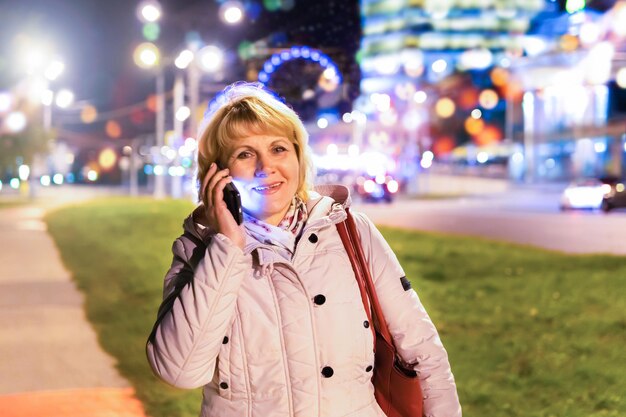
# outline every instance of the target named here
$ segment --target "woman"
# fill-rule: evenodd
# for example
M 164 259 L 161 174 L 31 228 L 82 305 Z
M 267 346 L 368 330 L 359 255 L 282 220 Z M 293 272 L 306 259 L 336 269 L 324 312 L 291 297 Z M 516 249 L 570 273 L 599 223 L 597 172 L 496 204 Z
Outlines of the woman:
M 167 383 L 184 389 L 204 386 L 201 417 L 343 416 L 384 417 L 375 399 L 371 380 L 374 361 L 372 334 L 352 268 L 334 224 L 345 220 L 350 195 L 344 186 L 324 187 L 322 195 L 311 188 L 311 164 L 308 155 L 308 136 L 297 114 L 268 92 L 255 84 L 235 84 L 225 91 L 221 105 L 206 118 L 199 141 L 198 162 L 202 204 L 184 221 L 184 234 L 173 243 L 173 263 L 165 278 L 164 300 L 147 346 L 147 355 L 154 372 Z M 363 214 L 354 214 L 380 301 L 399 353 L 418 372 L 423 389 L 425 416 L 458 417 L 461 411 L 446 352 L 435 329 L 392 251 L 374 225 Z M 228 182 L 234 182 L 241 195 L 245 221 L 239 226 L 224 204 L 223 191 Z

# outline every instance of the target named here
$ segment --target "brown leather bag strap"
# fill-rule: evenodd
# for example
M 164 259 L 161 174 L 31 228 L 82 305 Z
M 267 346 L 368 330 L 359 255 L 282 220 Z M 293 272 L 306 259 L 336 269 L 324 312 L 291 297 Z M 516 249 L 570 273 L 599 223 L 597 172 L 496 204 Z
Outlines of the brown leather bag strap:
M 354 272 L 359 288 L 363 305 L 367 315 L 368 319 L 372 326 L 370 326 L 374 340 L 374 347 L 376 338 L 375 329 L 375 325 L 372 316 L 368 297 L 363 276 L 352 241 L 351 240 L 347 225 L 345 221 L 336 224 L 336 226 Z
M 370 272 L 369 266 L 366 260 L 361 243 L 361 240 L 353 218 L 349 210 L 346 208 L 347 218 L 344 223 L 347 227 L 349 240 L 351 244 L 351 251 L 344 241 L 347 252 L 353 251 L 355 256 L 351 260 L 356 275 L 357 268 L 360 272 L 357 278 L 359 285 L 363 285 L 369 301 L 371 305 L 374 318 L 373 324 L 381 335 L 391 346 L 395 346 L 383 314 L 373 282 Z M 370 310 L 366 305 L 366 311 Z

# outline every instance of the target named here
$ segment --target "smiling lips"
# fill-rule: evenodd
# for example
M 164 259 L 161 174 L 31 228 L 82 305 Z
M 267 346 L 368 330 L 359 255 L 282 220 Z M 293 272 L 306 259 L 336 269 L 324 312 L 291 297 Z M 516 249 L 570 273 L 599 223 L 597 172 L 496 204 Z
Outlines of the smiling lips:
M 282 184 L 282 182 L 277 182 L 271 184 L 255 187 L 254 186 L 253 190 L 259 193 L 264 195 L 271 194 L 275 192 L 279 189 Z

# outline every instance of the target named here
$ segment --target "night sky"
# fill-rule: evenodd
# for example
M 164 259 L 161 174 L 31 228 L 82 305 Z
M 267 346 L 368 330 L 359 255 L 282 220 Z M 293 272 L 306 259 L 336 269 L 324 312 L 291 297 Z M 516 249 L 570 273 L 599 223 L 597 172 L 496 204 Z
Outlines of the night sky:
M 20 76 L 15 64 L 14 38 L 21 32 L 51 42 L 66 62 L 66 71 L 54 87 L 68 87 L 75 92 L 77 100 L 85 100 L 102 110 L 111 110 L 141 101 L 154 89 L 154 78 L 132 63 L 133 48 L 143 40 L 140 24 L 135 14 L 136 0 L 0 0 L 0 89 L 9 89 Z M 252 22 L 249 16 L 239 26 L 227 26 L 217 18 L 218 3 L 214 0 L 161 0 L 164 16 L 161 22 L 161 34 L 156 43 L 166 52 L 175 53 L 184 47 L 186 32 L 197 31 L 204 42 L 217 44 L 236 56 L 237 47 L 242 40 L 253 41 L 266 38 L 272 46 L 287 46 L 293 44 L 305 44 L 319 48 L 329 48 L 342 56 L 348 80 L 358 83 L 358 67 L 354 62 L 354 55 L 358 49 L 360 29 L 357 0 L 328 0 L 314 1 L 296 0 L 294 8 L 287 12 L 270 12 L 263 9 L 261 0 L 257 2 L 260 12 Z M 241 66 L 229 73 L 230 81 L 244 74 Z

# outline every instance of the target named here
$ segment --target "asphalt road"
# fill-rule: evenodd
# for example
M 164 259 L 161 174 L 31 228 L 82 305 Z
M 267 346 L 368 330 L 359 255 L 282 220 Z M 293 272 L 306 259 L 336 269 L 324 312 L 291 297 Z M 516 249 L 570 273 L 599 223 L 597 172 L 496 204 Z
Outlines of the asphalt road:
M 561 212 L 558 208 L 560 191 L 535 188 L 521 188 L 510 193 L 493 195 L 434 200 L 416 200 L 400 199 L 390 204 L 367 204 L 355 203 L 355 208 L 366 213 L 375 223 L 450 234 L 477 236 L 522 244 L 526 244 L 568 253 L 600 253 L 626 255 L 626 211 L 617 211 L 606 214 L 599 211 L 575 211 Z

